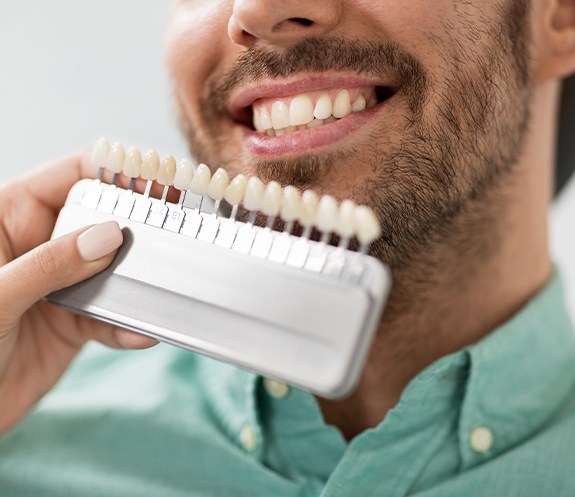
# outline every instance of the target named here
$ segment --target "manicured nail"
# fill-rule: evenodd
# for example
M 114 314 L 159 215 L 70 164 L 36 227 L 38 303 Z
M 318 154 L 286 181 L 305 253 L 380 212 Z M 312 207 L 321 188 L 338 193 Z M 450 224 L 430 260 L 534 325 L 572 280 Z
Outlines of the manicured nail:
M 111 221 L 93 226 L 81 234 L 77 239 L 77 247 L 81 257 L 85 261 L 95 261 L 109 254 L 121 246 L 123 240 L 123 236 L 118 224 L 114 221 Z

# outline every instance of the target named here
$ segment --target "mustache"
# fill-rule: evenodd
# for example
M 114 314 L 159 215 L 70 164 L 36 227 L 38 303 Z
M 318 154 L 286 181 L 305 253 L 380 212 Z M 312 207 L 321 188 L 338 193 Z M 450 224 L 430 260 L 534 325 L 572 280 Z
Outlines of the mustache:
M 429 79 L 425 69 L 418 59 L 397 44 L 389 42 L 370 42 L 340 38 L 317 38 L 313 37 L 304 39 L 290 47 L 280 51 L 258 46 L 249 47 L 236 61 L 233 67 L 211 84 L 206 104 L 221 113 L 226 114 L 231 93 L 238 88 L 269 78 L 287 77 L 306 72 L 317 73 L 329 71 L 345 71 L 354 72 L 359 75 L 391 82 L 408 96 L 408 103 L 412 111 L 418 111 L 428 86 Z

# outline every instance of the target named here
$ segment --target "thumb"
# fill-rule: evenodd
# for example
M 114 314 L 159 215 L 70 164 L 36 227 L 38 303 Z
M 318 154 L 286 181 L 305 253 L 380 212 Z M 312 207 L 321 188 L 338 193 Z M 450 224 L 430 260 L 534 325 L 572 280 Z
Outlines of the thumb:
M 54 240 L 47 242 L 0 268 L 0 306 L 7 304 L 7 311 L 17 319 L 29 308 L 39 300 L 52 292 L 72 285 L 90 277 L 106 268 L 112 261 L 116 251 L 123 242 L 122 232 L 116 222 L 111 221 L 79 230 Z

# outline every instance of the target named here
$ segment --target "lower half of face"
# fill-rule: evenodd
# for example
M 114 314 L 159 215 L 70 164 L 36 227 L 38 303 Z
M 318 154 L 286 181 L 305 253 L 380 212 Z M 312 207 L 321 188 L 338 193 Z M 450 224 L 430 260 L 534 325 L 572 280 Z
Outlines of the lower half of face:
M 396 21 L 408 30 L 388 29 L 332 32 L 320 37 L 305 38 L 287 46 L 254 45 L 247 48 L 234 46 L 227 36 L 227 11 L 193 1 L 181 4 L 174 14 L 174 33 L 168 47 L 169 63 L 183 128 L 198 159 L 213 166 L 257 176 L 266 181 L 273 180 L 368 204 L 376 210 L 383 226 L 383 238 L 374 245 L 374 253 L 395 268 L 408 266 L 438 239 L 457 238 L 463 245 L 476 243 L 465 217 L 478 219 L 487 202 L 481 202 L 509 176 L 519 155 L 528 120 L 530 93 L 529 35 L 529 5 L 525 0 L 479 0 L 463 4 L 454 0 L 440 0 L 449 12 L 426 25 L 408 22 L 414 8 L 430 6 L 427 1 L 414 0 L 410 10 L 405 2 L 389 2 L 389 8 L 382 10 L 382 19 L 366 19 L 375 26 Z M 196 26 L 203 14 L 206 20 L 201 29 Z M 408 40 L 420 40 L 416 49 Z

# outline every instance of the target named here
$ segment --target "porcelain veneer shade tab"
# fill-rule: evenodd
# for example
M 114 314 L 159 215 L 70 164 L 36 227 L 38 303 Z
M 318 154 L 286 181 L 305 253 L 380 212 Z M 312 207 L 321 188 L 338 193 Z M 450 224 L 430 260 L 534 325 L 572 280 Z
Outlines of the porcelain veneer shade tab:
M 166 155 L 161 161 L 156 180 L 158 183 L 164 186 L 172 186 L 176 172 L 176 161 L 174 157 L 170 155 Z
M 368 245 L 381 236 L 381 228 L 378 220 L 373 210 L 365 206 L 357 206 L 354 214 L 355 222 L 355 229 L 359 242 L 363 245 Z
M 203 164 L 199 164 L 194 174 L 190 187 L 190 191 L 194 194 L 202 196 L 206 195 L 208 190 L 211 179 L 211 174 L 210 170 L 207 165 Z
M 255 177 L 250 177 L 247 182 L 246 189 L 243 201 L 243 204 L 246 209 L 250 211 L 256 211 L 261 209 L 265 190 L 265 187 L 263 183 L 259 178 Z
M 354 236 L 356 224 L 355 223 L 355 214 L 356 206 L 354 202 L 350 200 L 344 200 L 339 207 L 336 230 L 337 234 L 342 237 L 348 239 Z
M 119 143 L 114 143 L 111 148 L 108 156 L 106 168 L 116 174 L 121 173 L 124 165 L 125 157 L 125 151 L 123 145 Z
M 229 184 L 229 177 L 227 172 L 223 168 L 219 168 L 213 175 L 210 181 L 208 188 L 207 193 L 212 199 L 217 200 L 223 200 L 225 192 Z
M 91 158 L 91 162 L 96 166 L 100 168 L 106 167 L 107 163 L 108 156 L 110 151 L 110 146 L 108 140 L 104 137 L 100 137 L 96 142 L 92 150 Z
M 192 161 L 188 159 L 182 159 L 177 165 L 173 186 L 178 189 L 182 191 L 186 191 L 190 188 L 191 184 L 194 174 L 194 169 Z
M 140 176 L 146 180 L 151 181 L 156 179 L 160 164 L 160 160 L 159 156 L 155 150 L 148 150 L 144 157 L 142 162 L 142 166 Z
M 242 174 L 237 174 L 232 180 L 229 185 L 226 189 L 224 195 L 225 200 L 232 206 L 239 205 L 243 200 L 247 185 L 248 180 L 246 176 Z
M 319 197 L 313 190 L 307 190 L 302 193 L 301 200 L 300 211 L 298 220 L 301 225 L 305 227 L 312 227 L 315 223 L 317 215 L 317 211 L 319 202 Z
M 337 226 L 338 212 L 338 204 L 334 197 L 327 195 L 323 195 L 319 202 L 316 218 L 316 227 L 325 234 L 334 232 Z
M 283 194 L 281 210 L 280 214 L 282 219 L 287 222 L 294 221 L 297 219 L 300 213 L 301 205 L 301 196 L 299 190 L 293 186 L 286 186 L 283 190 Z
M 280 184 L 272 180 L 266 187 L 263 198 L 261 210 L 265 215 L 272 217 L 276 217 L 279 213 L 281 208 L 282 196 L 283 192 Z
M 135 178 L 140 176 L 142 167 L 142 158 L 141 153 L 139 149 L 135 147 L 130 147 L 127 153 L 122 171 L 124 175 L 130 178 Z

